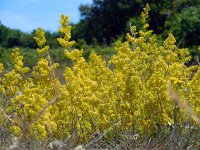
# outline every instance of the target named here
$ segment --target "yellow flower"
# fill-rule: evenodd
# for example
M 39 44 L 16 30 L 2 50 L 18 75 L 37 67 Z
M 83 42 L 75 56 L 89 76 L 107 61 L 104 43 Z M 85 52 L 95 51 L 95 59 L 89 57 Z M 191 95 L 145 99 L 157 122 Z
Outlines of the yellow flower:
M 4 64 L 0 63 L 0 75 L 2 73 L 3 69 L 3 65 Z
M 46 42 L 45 34 L 43 30 L 40 28 L 38 28 L 36 32 L 36 37 L 33 38 L 36 40 L 36 41 L 39 47 L 42 47 Z
M 69 41 L 71 37 L 69 21 L 67 16 L 61 15 L 61 27 L 58 31 L 64 36 L 57 39 L 60 45 L 64 47 L 64 54 L 74 65 L 67 66 L 63 74 L 64 78 L 61 82 L 57 75 L 59 63 L 52 63 L 51 58 L 47 52 L 50 47 L 45 45 L 46 41 L 42 28 L 37 30 L 35 39 L 39 47 L 36 52 L 41 53 L 37 63 L 30 72 L 30 75 L 23 75 L 28 72 L 29 68 L 24 67 L 23 58 L 20 54 L 18 49 L 14 49 L 11 55 L 13 65 L 13 69 L 2 75 L 3 65 L 0 63 L 0 92 L 2 96 L 9 100 L 8 104 L 4 106 L 7 114 L 11 116 L 15 115 L 17 119 L 13 119 L 15 124 L 9 126 L 14 134 L 20 134 L 21 130 L 25 132 L 23 134 L 37 140 L 41 139 L 46 140 L 50 135 L 58 139 L 75 136 L 82 142 L 90 137 L 92 133 L 99 131 L 104 132 L 115 125 L 114 132 L 126 131 L 133 127 L 135 131 L 141 134 L 144 133 L 150 136 L 155 132 L 156 124 L 162 125 L 164 129 L 168 129 L 167 123 L 174 124 L 180 124 L 189 120 L 185 112 L 177 109 L 177 104 L 172 103 L 169 93 L 169 88 L 172 88 L 177 94 L 181 100 L 186 100 L 198 115 L 200 112 L 200 69 L 198 65 L 186 68 L 185 64 L 190 58 L 188 49 L 180 49 L 175 44 L 176 40 L 171 33 L 163 43 L 159 42 L 156 37 L 148 28 L 147 17 L 148 19 L 149 4 L 143 10 L 141 21 L 143 25 L 142 30 L 137 31 L 135 26 L 132 26 L 125 42 L 117 42 L 116 52 L 108 62 L 93 52 L 90 55 L 87 61 L 83 56 L 83 50 L 73 49 L 74 41 Z
M 64 38 L 57 38 L 58 41 L 60 45 L 64 47 L 65 48 L 71 48 L 75 43 L 75 41 L 69 41 L 69 40 L 71 37 L 71 28 L 73 27 L 69 26 L 68 27 L 69 21 L 68 17 L 62 14 L 61 17 L 60 21 L 61 25 L 61 26 L 58 30 L 58 32 L 62 33 L 63 35 L 64 33 Z
M 16 136 L 19 136 L 21 133 L 21 129 L 20 128 L 16 126 L 12 126 L 11 129 Z

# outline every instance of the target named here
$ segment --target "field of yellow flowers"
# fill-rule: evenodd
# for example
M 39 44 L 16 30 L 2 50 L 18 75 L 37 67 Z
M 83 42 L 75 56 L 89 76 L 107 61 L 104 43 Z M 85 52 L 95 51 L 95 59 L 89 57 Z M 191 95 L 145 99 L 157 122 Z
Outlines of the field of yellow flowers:
M 66 59 L 70 59 L 72 66 L 67 66 L 63 75 L 65 81 L 61 83 L 57 75 L 57 70 L 60 64 L 53 62 L 48 52 L 49 47 L 46 43 L 45 35 L 42 29 L 38 29 L 34 38 L 38 45 L 37 53 L 39 58 L 36 66 L 31 69 L 23 65 L 23 56 L 20 55 L 18 47 L 13 50 L 11 56 L 13 66 L 12 70 L 4 71 L 3 64 L 0 64 L 0 123 L 1 133 L 5 128 L 10 137 L 16 137 L 20 140 L 47 141 L 47 139 L 54 139 L 65 140 L 71 136 L 76 144 L 85 143 L 103 137 L 108 142 L 115 138 L 118 133 L 123 133 L 130 132 L 133 138 L 133 143 L 138 138 L 156 136 L 158 131 L 166 133 L 179 127 L 185 130 L 189 129 L 193 127 L 198 142 L 199 138 L 197 132 L 200 122 L 199 118 L 200 112 L 200 66 L 198 65 L 187 67 L 185 64 L 191 59 L 187 48 L 181 49 L 176 46 L 176 40 L 171 33 L 162 44 L 158 43 L 156 36 L 148 29 L 149 25 L 147 22 L 149 7 L 148 4 L 144 9 L 141 15 L 142 29 L 138 31 L 135 26 L 130 26 L 130 33 L 127 34 L 126 41 L 117 43 L 116 52 L 108 62 L 104 60 L 93 52 L 87 61 L 82 57 L 83 50 L 73 49 L 74 41 L 70 41 L 71 36 L 68 16 L 61 15 L 60 21 L 61 25 L 58 31 L 64 36 L 57 39 L 59 43 L 63 48 Z

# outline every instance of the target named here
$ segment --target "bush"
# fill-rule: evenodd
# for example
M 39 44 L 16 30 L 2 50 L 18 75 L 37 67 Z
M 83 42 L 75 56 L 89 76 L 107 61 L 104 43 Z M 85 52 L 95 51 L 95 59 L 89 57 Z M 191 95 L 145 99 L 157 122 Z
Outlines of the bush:
M 200 24 L 200 11 L 199 7 L 189 7 L 184 9 L 181 12 L 172 17 L 167 21 L 166 22 L 166 27 L 170 29 L 168 30 L 173 33 L 177 39 L 178 43 L 180 43 L 182 47 L 188 46 L 186 47 L 198 46 L 198 45 L 200 42 L 200 38 L 199 36 L 200 32 L 199 28 Z

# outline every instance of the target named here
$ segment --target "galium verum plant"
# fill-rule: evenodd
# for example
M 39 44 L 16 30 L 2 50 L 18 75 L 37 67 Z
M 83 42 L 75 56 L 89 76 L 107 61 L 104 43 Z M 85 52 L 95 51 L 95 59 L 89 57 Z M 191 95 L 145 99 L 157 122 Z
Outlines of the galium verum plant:
M 168 130 L 168 123 L 175 125 L 189 122 L 194 125 L 199 126 L 196 122 L 192 120 L 184 110 L 180 109 L 179 105 L 173 101 L 169 93 L 171 89 L 179 96 L 180 100 L 186 103 L 199 115 L 200 113 L 200 86 L 200 70 L 199 65 L 188 67 L 184 64 L 191 60 L 190 59 L 188 48 L 180 48 L 176 46 L 176 40 L 171 33 L 163 43 L 159 44 L 156 37 L 151 30 L 148 29 L 149 25 L 147 21 L 150 8 L 148 4 L 143 10 L 141 17 L 142 29 L 137 31 L 136 26 L 131 26 L 130 31 L 126 36 L 126 41 L 119 44 L 116 48 L 116 54 L 112 56 L 109 62 L 92 52 L 88 61 L 83 56 L 83 50 L 73 49 L 74 41 L 70 41 L 71 35 L 68 17 L 61 14 L 61 26 L 58 31 L 64 36 L 57 39 L 59 43 L 64 49 L 64 56 L 72 61 L 73 66 L 66 66 L 64 74 L 65 83 L 61 83 L 56 76 L 56 71 L 59 66 L 57 63 L 52 63 L 51 57 L 48 53 L 49 47 L 46 43 L 45 35 L 43 30 L 39 28 L 36 32 L 35 39 L 39 47 L 37 50 L 39 57 L 37 65 L 31 70 L 23 65 L 23 57 L 19 53 L 19 49 L 14 49 L 11 55 L 13 62 L 13 69 L 8 72 L 3 74 L 3 65 L 0 63 L 0 87 L 1 101 L 7 100 L 6 106 L 1 102 L 1 107 L 12 120 L 9 124 L 10 129 L 15 136 L 23 137 L 30 137 L 37 140 L 53 137 L 60 139 L 66 138 L 71 136 L 76 137 L 81 141 L 87 141 L 95 131 L 103 132 L 112 126 L 114 132 L 130 130 L 141 134 L 152 135 L 159 124 L 164 130 Z

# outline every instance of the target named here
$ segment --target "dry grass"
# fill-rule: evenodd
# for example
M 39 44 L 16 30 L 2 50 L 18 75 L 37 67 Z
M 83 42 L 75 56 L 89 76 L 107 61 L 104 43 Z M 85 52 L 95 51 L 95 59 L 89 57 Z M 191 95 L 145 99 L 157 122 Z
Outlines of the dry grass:
M 112 131 L 112 127 L 103 133 L 95 133 L 92 139 L 85 143 L 80 144 L 76 143 L 76 139 L 72 137 L 66 139 L 62 141 L 59 141 L 53 138 L 50 138 L 43 141 L 35 141 L 31 139 L 27 138 L 26 140 L 17 138 L 12 136 L 12 135 L 6 127 L 1 126 L 0 135 L 0 145 L 1 145 L 0 149 L 5 150 L 45 150 L 49 149 L 54 150 L 91 150 L 95 149 L 102 150 L 131 150 L 129 149 L 138 150 L 181 150 L 185 149 L 190 150 L 199 150 L 200 144 L 200 129 L 198 128 L 180 125 L 170 126 L 167 130 L 161 127 L 151 136 L 149 137 L 145 135 L 140 135 L 131 130 L 124 132 L 118 133 L 113 130 Z

